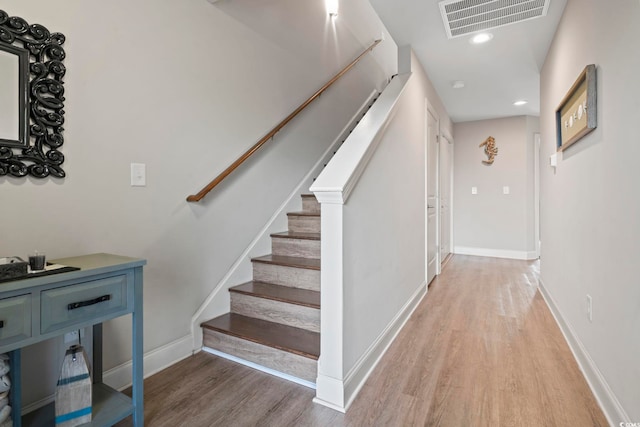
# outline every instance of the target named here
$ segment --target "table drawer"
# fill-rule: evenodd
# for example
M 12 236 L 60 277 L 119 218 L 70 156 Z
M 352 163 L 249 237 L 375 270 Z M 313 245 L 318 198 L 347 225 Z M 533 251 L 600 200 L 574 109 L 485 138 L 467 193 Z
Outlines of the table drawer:
M 44 334 L 71 326 L 75 324 L 81 324 L 87 322 L 91 322 L 114 313 L 125 311 L 129 308 L 127 294 L 128 286 L 133 286 L 133 280 L 128 279 L 128 275 L 120 275 L 40 292 L 41 293 L 41 333 Z
M 4 299 L 0 299 L 0 347 L 32 336 L 31 311 L 31 295 L 29 294 Z

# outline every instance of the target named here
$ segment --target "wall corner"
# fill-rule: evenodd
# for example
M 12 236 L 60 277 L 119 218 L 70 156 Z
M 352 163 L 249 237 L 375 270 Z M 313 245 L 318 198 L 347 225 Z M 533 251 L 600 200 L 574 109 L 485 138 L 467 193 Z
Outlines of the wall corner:
M 398 74 L 404 74 L 412 72 L 412 50 L 411 46 L 403 46 L 398 48 Z

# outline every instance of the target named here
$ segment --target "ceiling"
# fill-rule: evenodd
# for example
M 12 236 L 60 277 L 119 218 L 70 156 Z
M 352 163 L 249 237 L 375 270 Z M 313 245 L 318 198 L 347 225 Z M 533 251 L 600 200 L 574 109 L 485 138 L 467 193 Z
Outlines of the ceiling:
M 439 0 L 369 0 L 399 47 L 411 45 L 441 98 L 453 122 L 460 122 L 523 115 L 539 115 L 539 75 L 567 0 L 551 0 L 546 16 L 490 30 L 494 37 L 487 43 L 473 46 L 469 41 L 470 37 L 447 38 L 439 7 Z M 452 81 L 465 81 L 465 87 L 461 89 L 452 89 Z M 518 107 L 514 106 L 513 101 L 527 99 L 528 104 Z

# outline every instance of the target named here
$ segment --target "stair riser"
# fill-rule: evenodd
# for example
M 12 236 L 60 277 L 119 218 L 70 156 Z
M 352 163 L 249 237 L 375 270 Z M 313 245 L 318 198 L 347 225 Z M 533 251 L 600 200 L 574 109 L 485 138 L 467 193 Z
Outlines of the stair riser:
M 272 236 L 272 254 L 276 255 L 311 258 L 320 258 L 320 240 L 297 239 L 277 237 Z
M 281 372 L 315 383 L 317 375 L 317 361 L 309 358 L 273 348 L 238 338 L 215 331 L 203 329 L 203 340 L 204 346 L 220 351 L 263 366 Z
M 304 329 L 314 332 L 320 332 L 320 310 L 314 308 L 278 301 L 232 292 L 231 295 L 231 312 L 246 316 Z
M 317 291 L 320 291 L 320 271 L 300 268 L 253 262 L 253 280 L 273 284 Z
M 320 205 L 315 197 L 303 197 L 302 200 L 302 208 L 304 212 L 318 213 L 318 215 L 321 211 L 321 205 Z
M 320 216 L 298 216 L 292 215 L 288 217 L 288 227 L 289 231 L 295 232 L 316 233 L 320 233 Z

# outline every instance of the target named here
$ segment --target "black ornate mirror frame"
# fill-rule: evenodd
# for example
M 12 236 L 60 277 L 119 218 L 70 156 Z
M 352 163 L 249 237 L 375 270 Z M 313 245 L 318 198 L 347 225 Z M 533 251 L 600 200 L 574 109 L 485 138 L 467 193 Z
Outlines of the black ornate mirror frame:
M 21 91 L 20 96 L 20 128 L 18 140 L 0 139 L 0 176 L 9 175 L 16 177 L 32 176 L 36 178 L 45 178 L 51 176 L 61 178 L 66 175 L 61 166 L 65 158 L 59 150 L 64 141 L 62 134 L 64 121 L 64 89 L 62 80 L 66 71 L 64 64 L 65 52 L 62 47 L 66 38 L 60 33 L 50 33 L 44 26 L 37 24 L 29 25 L 24 19 L 17 17 L 9 17 L 6 12 L 0 9 L 0 49 L 18 55 Z

